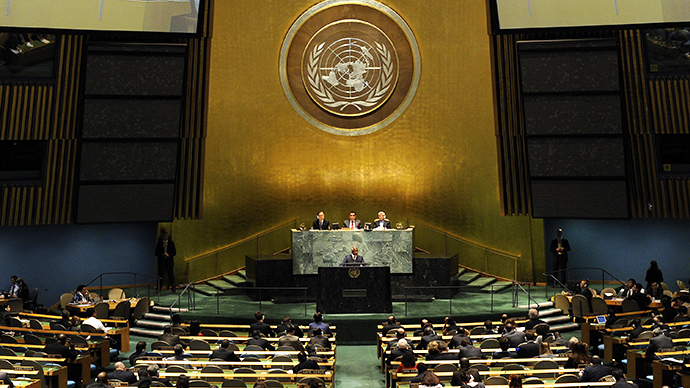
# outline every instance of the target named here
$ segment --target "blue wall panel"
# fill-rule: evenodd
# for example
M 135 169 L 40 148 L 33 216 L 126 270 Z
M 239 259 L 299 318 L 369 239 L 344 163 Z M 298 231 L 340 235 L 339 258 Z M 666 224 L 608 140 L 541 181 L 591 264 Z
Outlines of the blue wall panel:
M 548 251 L 551 240 L 556 237 L 556 229 L 563 228 L 564 237 L 568 239 L 572 250 L 569 254 L 568 268 L 585 267 L 602 267 L 619 279 L 625 281 L 631 277 L 646 285 L 644 279 L 650 260 L 657 260 L 664 276 L 664 280 L 673 292 L 677 290 L 676 280 L 682 280 L 687 284 L 690 277 L 690 252 L 687 248 L 690 234 L 690 220 L 660 219 L 602 220 L 560 219 L 545 219 L 544 224 L 545 231 L 546 269 L 552 270 L 552 256 Z M 572 274 L 573 277 L 588 277 L 593 280 L 601 280 L 601 271 L 582 270 Z M 544 281 L 539 276 L 537 281 Z
M 71 291 L 80 283 L 87 283 L 103 272 L 134 272 L 149 275 L 155 275 L 155 258 L 153 254 L 157 236 L 157 223 L 138 223 L 132 224 L 76 225 L 57 225 L 34 227 L 0 227 L 0 289 L 8 290 L 10 283 L 9 277 L 14 274 L 24 278 L 30 288 L 37 287 L 39 291 L 39 303 L 50 306 L 57 302 L 62 293 Z M 112 276 L 103 282 L 110 284 L 132 284 L 134 279 L 130 276 Z

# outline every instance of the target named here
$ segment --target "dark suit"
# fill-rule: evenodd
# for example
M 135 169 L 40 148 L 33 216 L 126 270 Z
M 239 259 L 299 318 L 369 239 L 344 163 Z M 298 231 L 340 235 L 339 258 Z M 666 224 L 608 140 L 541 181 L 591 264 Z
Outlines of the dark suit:
M 531 358 L 539 356 L 539 345 L 533 341 L 529 341 L 520 345 L 517 351 L 517 358 Z
M 402 356 L 404 353 L 408 352 L 412 352 L 412 350 L 408 349 L 404 349 L 404 350 L 397 348 L 396 348 L 392 350 L 389 356 L 387 357 L 386 362 L 390 366 L 391 362 Z
M 670 348 L 674 348 L 673 342 L 671 338 L 665 335 L 657 335 L 651 339 L 648 346 L 646 350 L 645 357 L 647 362 L 651 363 L 654 359 L 655 355 L 654 355 L 659 349 Z
M 309 345 L 314 346 L 318 345 L 319 346 L 324 348 L 331 349 L 331 344 L 329 340 L 325 337 L 322 335 L 318 335 L 312 337 L 309 342 Z
M 177 344 L 181 344 L 185 349 L 188 345 L 187 342 L 182 340 L 178 335 L 171 333 L 165 333 L 158 337 L 159 340 L 166 342 L 172 346 L 176 345 Z
M 348 265 L 352 265 L 357 264 L 362 265 L 366 265 L 366 263 L 363 258 L 362 256 L 358 255 L 354 258 L 352 254 L 348 254 L 344 259 L 341 264 L 341 266 Z
M 513 331 L 503 334 L 503 337 L 505 337 L 509 339 L 511 349 L 512 348 L 516 347 L 519 345 L 524 342 L 526 342 L 526 338 L 524 333 L 516 330 L 513 330 Z
M 383 327 L 381 333 L 384 337 L 385 337 L 390 330 L 395 329 L 401 328 L 401 325 L 397 323 L 389 324 L 391 323 L 386 323 Z
M 351 221 L 348 219 L 344 221 L 343 220 L 344 229 L 352 229 L 351 224 L 350 225 Z M 361 229 L 361 221 L 358 219 L 357 219 L 354 221 L 355 229 Z
M 472 345 L 468 345 L 468 346 L 458 348 L 458 354 L 457 358 L 460 359 L 464 357 L 471 358 L 485 358 L 480 348 L 476 347 Z
M 275 335 L 274 331 L 272 329 L 269 324 L 266 323 L 261 321 L 256 321 L 250 325 L 250 332 L 254 330 L 258 330 L 259 331 L 263 334 L 268 337 L 274 337 Z
M 275 332 L 279 334 L 286 333 L 287 327 L 287 323 L 281 323 L 281 324 L 277 326 Z M 289 324 L 292 324 L 295 330 L 295 335 L 298 337 L 303 337 L 304 335 L 303 331 L 296 325 L 291 323 Z
M 551 240 L 550 251 L 552 253 L 553 261 L 553 268 L 556 277 L 561 283 L 565 284 L 566 280 L 566 273 L 568 258 L 568 253 L 571 249 L 568 240 L 565 238 L 561 238 L 561 246 L 563 249 L 560 253 L 557 251 L 558 243 L 558 238 Z
M 329 230 L 330 223 L 328 220 L 324 219 L 322 223 L 319 222 L 321 221 L 317 219 L 313 222 L 312 229 L 317 230 Z
M 279 338 L 278 345 L 279 346 L 290 346 L 294 349 L 298 351 L 304 351 L 304 348 L 299 339 L 297 336 L 287 334 Z
M 539 324 L 546 323 L 545 321 L 541 320 L 538 318 L 533 318 L 535 319 L 530 319 L 529 321 L 525 323 L 525 328 L 526 330 L 530 330 L 534 329 L 535 326 Z
M 634 383 L 628 383 L 626 380 L 622 379 L 620 380 L 619 380 L 610 387 L 613 388 L 638 388 L 638 385 Z
M 372 228 L 377 228 L 381 226 L 382 226 L 386 229 L 391 229 L 391 225 L 390 221 L 386 220 L 384 220 L 382 221 L 377 219 L 372 225 Z
M 261 347 L 265 350 L 267 350 L 274 351 L 275 349 L 267 340 L 262 338 L 256 339 L 257 338 L 253 338 L 248 340 L 246 344 L 249 345 L 257 345 Z
M 166 245 L 161 237 L 159 238 L 155 249 L 155 256 L 157 257 L 158 271 L 158 276 L 164 278 L 166 271 L 169 279 L 169 286 L 173 289 L 177 286 L 174 277 L 174 257 L 176 254 L 176 250 L 175 245 L 171 238 L 169 238 Z M 158 289 L 161 290 L 161 284 L 158 284 Z M 167 253 L 167 258 L 165 255 Z
M 222 360 L 231 362 L 234 361 L 241 361 L 238 356 L 231 351 L 227 349 L 223 348 L 218 348 L 212 352 L 209 358 L 209 360 L 216 359 L 222 359 Z
M 107 374 L 109 380 L 110 379 L 114 379 L 122 381 L 131 384 L 136 383 L 137 379 L 134 373 L 124 370 L 114 370 L 114 371 Z
M 57 342 L 46 345 L 43 351 L 47 354 L 57 354 L 67 359 L 72 359 L 70 360 L 76 359 L 78 354 L 76 350 L 72 349 L 65 345 L 58 343 L 60 342 Z
M 585 368 L 580 378 L 580 381 L 587 382 L 597 382 L 603 377 L 611 374 L 613 368 L 599 364 L 594 364 Z
M 442 337 L 437 335 L 434 333 L 435 334 L 426 335 L 422 336 L 421 339 L 416 348 L 418 350 L 422 350 L 427 349 L 428 344 L 433 341 L 438 341 L 442 340 Z
M 648 295 L 650 295 L 654 298 L 652 299 L 660 300 L 663 295 L 663 290 L 661 286 L 657 286 L 657 288 L 655 292 L 651 287 L 646 290 L 645 294 Z
M 461 334 L 457 334 L 452 337 L 448 345 L 449 348 L 452 349 L 459 348 L 461 343 L 462 339 L 466 337 L 467 336 L 463 333 Z

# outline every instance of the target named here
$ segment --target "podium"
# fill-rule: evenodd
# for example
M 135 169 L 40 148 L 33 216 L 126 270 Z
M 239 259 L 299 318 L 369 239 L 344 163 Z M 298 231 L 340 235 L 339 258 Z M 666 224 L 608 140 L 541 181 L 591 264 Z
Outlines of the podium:
M 344 313 L 392 313 L 390 270 L 388 266 L 375 266 L 373 267 L 318 267 L 318 285 L 317 310 L 327 314 Z

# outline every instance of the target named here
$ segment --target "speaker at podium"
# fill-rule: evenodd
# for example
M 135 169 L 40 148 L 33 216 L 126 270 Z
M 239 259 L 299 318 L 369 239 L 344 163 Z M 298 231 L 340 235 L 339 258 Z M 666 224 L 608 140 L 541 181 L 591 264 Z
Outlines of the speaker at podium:
M 386 266 L 345 266 L 338 267 L 318 267 L 318 284 L 317 311 L 330 314 L 343 313 L 392 313 L 390 268 Z

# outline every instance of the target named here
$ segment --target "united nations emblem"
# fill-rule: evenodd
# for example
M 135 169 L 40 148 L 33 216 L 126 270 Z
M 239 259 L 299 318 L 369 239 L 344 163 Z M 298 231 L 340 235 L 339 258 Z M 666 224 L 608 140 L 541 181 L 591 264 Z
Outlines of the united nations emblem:
M 281 82 L 287 98 L 299 114 L 314 126 L 332 133 L 348 135 L 362 135 L 382 128 L 397 118 L 411 102 L 417 87 L 420 72 L 419 51 L 413 34 L 405 22 L 396 12 L 375 0 L 328 0 L 314 6 L 298 18 L 290 29 L 281 48 Z
M 384 103 L 393 92 L 398 78 L 398 60 L 394 45 L 383 32 L 371 24 L 356 20 L 343 20 L 328 25 L 312 37 L 305 50 L 302 60 L 302 79 L 305 87 L 314 102 L 335 115 L 350 116 L 364 115 L 376 109 Z
M 359 277 L 361 273 L 359 268 L 350 268 L 348 271 L 349 276 L 354 279 L 358 278 Z

